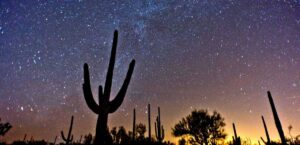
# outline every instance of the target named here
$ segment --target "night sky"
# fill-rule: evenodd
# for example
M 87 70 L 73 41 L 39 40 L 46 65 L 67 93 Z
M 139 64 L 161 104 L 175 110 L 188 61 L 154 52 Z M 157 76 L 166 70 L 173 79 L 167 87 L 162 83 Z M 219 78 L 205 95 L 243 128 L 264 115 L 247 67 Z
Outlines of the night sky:
M 300 134 L 300 0 L 235 0 L 151 1 L 143 2 L 139 0 L 133 1 L 101 1 L 85 0 L 73 1 L 69 0 L 63 1 L 19 1 L 1 0 L 0 8 L 0 116 L 3 121 L 12 123 L 13 127 L 3 138 L 7 141 L 22 139 L 25 133 L 30 137 L 52 141 L 62 130 L 66 131 L 69 126 L 71 115 L 75 116 L 73 129 L 75 140 L 79 139 L 80 135 L 95 132 L 96 120 L 97 116 L 87 106 L 84 99 L 82 90 L 83 76 L 83 65 L 86 61 L 90 65 L 91 81 L 94 94 L 97 94 L 97 85 L 104 84 L 111 48 L 114 29 L 120 30 L 111 100 L 123 82 L 131 59 L 136 59 L 136 65 L 130 85 L 123 103 L 116 113 L 109 115 L 109 126 L 124 126 L 131 131 L 133 108 L 137 108 L 137 122 L 147 123 L 147 103 L 152 104 L 152 122 L 157 114 L 157 106 L 161 106 L 161 118 L 166 131 L 166 140 L 175 141 L 171 134 L 171 128 L 182 118 L 195 109 L 217 110 L 225 117 L 227 134 L 232 135 L 231 123 L 235 122 L 238 134 L 244 138 L 248 137 L 255 143 L 260 136 L 265 137 L 260 116 L 264 115 L 273 139 L 278 138 L 272 114 L 267 97 L 267 90 L 271 91 L 286 134 L 288 125 L 293 125 L 292 135 Z M 152 127 L 154 132 L 154 121 Z

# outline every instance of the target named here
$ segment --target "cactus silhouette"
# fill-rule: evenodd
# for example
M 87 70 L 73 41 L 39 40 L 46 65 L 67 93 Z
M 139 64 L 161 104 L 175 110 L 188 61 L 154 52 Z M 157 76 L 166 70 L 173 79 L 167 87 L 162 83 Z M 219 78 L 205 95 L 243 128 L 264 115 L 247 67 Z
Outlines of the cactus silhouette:
M 109 113 L 113 113 L 119 108 L 123 101 L 129 84 L 131 79 L 135 64 L 135 60 L 132 60 L 129 66 L 129 69 L 123 84 L 116 96 L 112 101 L 110 101 L 110 97 L 112 82 L 113 72 L 115 61 L 117 44 L 118 36 L 118 31 L 115 31 L 113 41 L 110 59 L 104 88 L 104 93 L 102 89 L 103 89 L 101 85 L 99 87 L 99 104 L 96 103 L 93 97 L 93 95 L 91 89 L 88 64 L 84 63 L 84 78 L 83 89 L 84 97 L 89 108 L 96 114 L 98 114 L 98 118 L 96 127 L 96 131 L 94 144 L 101 145 L 99 144 L 104 145 L 109 144 L 109 133 L 107 124 L 108 120 L 108 115 Z
M 158 107 L 158 115 L 156 119 L 155 126 L 155 131 L 156 137 L 158 141 L 159 142 L 161 143 L 164 139 L 164 130 L 163 125 L 161 125 L 160 111 L 160 107 Z
M 233 145 L 241 145 L 241 141 L 239 136 L 237 134 L 235 125 L 233 122 L 233 129 L 234 133 L 233 140 Z
M 265 121 L 263 116 L 261 116 L 263 122 L 265 133 L 266 133 L 267 141 L 265 141 L 261 136 L 261 140 L 266 144 L 270 144 L 271 143 L 268 131 Z
M 72 131 L 73 123 L 73 118 L 74 118 L 72 115 L 71 122 L 68 134 L 67 139 L 65 136 L 62 130 L 61 133 L 62 138 L 66 143 L 64 144 L 68 145 L 72 142 L 73 138 L 73 135 L 71 135 Z
M 0 136 L 4 136 L 12 127 L 10 123 L 1 123 L 1 117 L 0 120 Z
M 151 111 L 150 104 L 148 104 L 148 135 L 149 139 L 148 137 L 150 143 L 151 139 Z
M 274 119 L 276 126 L 277 129 L 281 140 L 282 144 L 285 145 L 287 144 L 284 134 L 281 124 L 279 117 L 277 113 L 275 105 L 271 94 L 269 90 L 267 93 L 268 93 L 268 97 L 271 107 Z
M 134 107 L 133 114 L 133 131 L 132 134 L 133 132 L 132 137 L 133 143 L 135 141 L 136 131 L 136 111 Z

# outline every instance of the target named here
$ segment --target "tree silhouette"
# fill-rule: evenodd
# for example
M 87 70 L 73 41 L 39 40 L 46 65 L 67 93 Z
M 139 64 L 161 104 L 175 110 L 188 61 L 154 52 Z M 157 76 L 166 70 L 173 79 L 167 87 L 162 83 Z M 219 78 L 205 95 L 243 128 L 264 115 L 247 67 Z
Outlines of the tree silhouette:
M 1 117 L 0 120 L 0 136 L 4 136 L 12 127 L 10 123 L 1 123 Z
M 226 135 L 224 130 L 225 124 L 224 119 L 218 112 L 214 111 L 212 115 L 209 114 L 207 110 L 193 110 L 191 114 L 184 118 L 177 124 L 172 129 L 172 134 L 176 137 L 186 136 L 189 137 L 189 140 L 191 144 L 204 144 L 206 145 L 211 144 L 215 144 L 219 141 L 225 139 Z

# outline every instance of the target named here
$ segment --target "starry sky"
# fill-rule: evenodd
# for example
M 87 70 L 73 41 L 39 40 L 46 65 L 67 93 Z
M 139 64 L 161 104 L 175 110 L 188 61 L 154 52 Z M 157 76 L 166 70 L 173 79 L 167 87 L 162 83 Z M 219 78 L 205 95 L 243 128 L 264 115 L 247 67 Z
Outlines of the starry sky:
M 154 0 L 144 1 L 135 0 L 125 1 L 110 0 L 106 1 L 82 0 L 48 1 L 41 0 L 35 1 L 16 1 L 2 0 L 0 4 L 0 114 L 1 120 L 10 122 L 13 127 L 4 139 L 10 141 L 23 138 L 26 132 L 28 137 L 32 136 L 36 139 L 45 139 L 51 141 L 63 130 L 68 130 L 71 116 L 75 115 L 73 131 L 75 139 L 79 139 L 80 135 L 95 132 L 96 116 L 87 106 L 84 99 L 82 90 L 83 76 L 83 65 L 86 61 L 90 65 L 91 81 L 94 94 L 97 94 L 97 86 L 104 83 L 111 48 L 111 44 L 114 30 L 119 30 L 119 40 L 111 100 L 120 87 L 127 71 L 130 60 L 136 58 L 136 67 L 125 100 L 117 112 L 109 116 L 109 126 L 124 126 L 131 131 L 133 108 L 137 108 L 137 122 L 147 123 L 147 103 L 152 104 L 152 122 L 158 113 L 156 107 L 160 106 L 162 122 L 165 127 L 167 140 L 175 141 L 171 134 L 171 128 L 182 118 L 195 109 L 217 110 L 225 117 L 227 134 L 232 135 L 231 123 L 235 122 L 238 134 L 244 138 L 250 138 L 255 142 L 260 136 L 264 136 L 263 127 L 260 116 L 264 114 L 272 138 L 278 138 L 271 111 L 267 98 L 267 90 L 271 91 L 284 128 L 287 135 L 288 124 L 293 126 L 292 135 L 300 134 L 300 19 L 300 0 L 177 0 L 159 1 Z

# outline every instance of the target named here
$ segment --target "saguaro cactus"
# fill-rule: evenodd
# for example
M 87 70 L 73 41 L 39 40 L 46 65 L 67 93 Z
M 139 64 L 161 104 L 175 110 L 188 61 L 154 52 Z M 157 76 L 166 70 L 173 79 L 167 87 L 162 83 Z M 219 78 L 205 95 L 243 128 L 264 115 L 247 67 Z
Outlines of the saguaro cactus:
M 120 90 L 112 101 L 110 101 L 110 96 L 112 83 L 113 71 L 115 62 L 116 50 L 118 37 L 118 33 L 119 32 L 115 31 L 113 41 L 111 55 L 104 88 L 104 92 L 103 92 L 101 84 L 99 87 L 99 91 L 98 95 L 99 99 L 99 104 L 97 104 L 93 97 L 93 95 L 91 89 L 88 64 L 84 63 L 84 76 L 83 91 L 86 102 L 88 106 L 94 113 L 98 114 L 98 118 L 96 128 L 95 139 L 94 144 L 101 145 L 99 144 L 104 145 L 109 144 L 109 133 L 107 124 L 108 120 L 108 114 L 116 111 L 122 103 L 124 99 L 134 68 L 135 64 L 135 60 L 132 60 L 129 66 L 129 69 L 123 84 Z
M 73 139 L 73 135 L 70 134 L 72 134 L 73 120 L 74 117 L 72 115 L 71 122 L 68 134 L 67 139 L 65 136 L 62 130 L 61 133 L 62 138 L 66 143 L 64 144 L 69 145 L 69 143 L 71 143 Z
M 151 141 L 151 111 L 150 104 L 148 104 L 148 133 L 149 141 Z
M 284 134 L 281 124 L 279 117 L 277 113 L 275 105 L 271 94 L 269 90 L 267 93 L 268 93 L 268 97 L 271 107 L 273 115 L 277 130 L 278 130 L 279 135 L 281 139 L 282 144 L 286 145 L 287 144 Z
M 261 136 L 262 141 L 266 144 L 270 144 L 271 140 L 270 142 L 270 139 L 267 127 L 263 116 L 261 116 L 264 127 L 265 133 L 266 133 L 267 141 L 265 141 Z
M 136 111 L 134 107 L 133 114 L 133 128 L 132 132 L 133 130 L 132 134 L 133 132 L 132 136 L 132 140 L 135 141 L 136 131 Z
M 233 145 L 241 145 L 241 141 L 239 136 L 237 134 L 235 125 L 233 122 L 233 129 L 234 133 L 233 140 Z
M 158 141 L 159 142 L 161 143 L 163 141 L 164 137 L 164 130 L 163 125 L 161 125 L 160 111 L 160 107 L 158 107 L 158 115 L 156 119 L 155 126 L 155 131 L 156 137 Z

